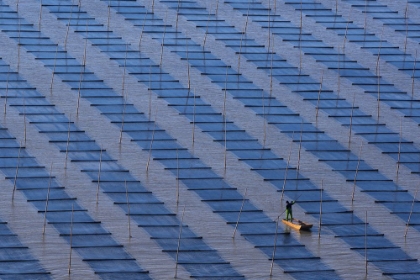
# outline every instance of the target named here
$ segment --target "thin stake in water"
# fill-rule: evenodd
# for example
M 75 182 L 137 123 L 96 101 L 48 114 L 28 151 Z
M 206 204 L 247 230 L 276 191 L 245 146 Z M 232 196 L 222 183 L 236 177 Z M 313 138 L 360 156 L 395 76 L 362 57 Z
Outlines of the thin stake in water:
M 226 176 L 227 162 L 227 127 L 226 108 L 226 102 L 227 90 L 228 72 L 228 66 L 226 66 L 225 86 L 224 91 L 224 100 L 223 115 L 224 133 L 224 173 Z
M 24 107 L 24 115 L 23 113 L 24 119 L 23 117 L 24 125 L 24 143 L 26 146 L 27 134 L 26 119 L 26 98 L 24 97 L 23 101 L 24 105 L 23 103 Z
M 84 55 L 83 58 L 83 66 L 80 73 L 79 85 L 78 92 L 78 96 L 76 113 L 76 117 L 78 117 L 80 102 L 81 95 L 81 91 L 82 83 L 84 79 L 84 75 L 86 70 L 86 65 L 87 47 L 87 38 L 85 41 Z
M 43 5 L 42 0 L 41 0 L 40 7 L 39 17 L 38 30 L 41 30 L 41 25 L 42 13 L 42 9 Z
M 19 148 L 17 164 L 16 169 L 14 180 L 14 184 L 12 194 L 12 201 L 14 200 L 14 196 L 16 189 L 17 179 L 19 171 L 20 159 L 21 151 L 22 147 L 22 143 L 21 143 Z
M 418 190 L 418 187 L 417 187 L 412 203 L 409 216 L 406 224 L 406 228 L 404 236 L 406 238 L 408 232 L 409 224 L 410 226 L 410 221 L 414 207 L 414 205 L 415 203 Z
M 51 163 L 50 172 L 48 188 L 47 193 L 45 208 L 44 214 L 43 231 L 43 235 L 45 234 L 46 224 L 46 218 L 48 210 L 49 199 L 50 193 L 51 184 L 52 176 L 52 169 L 53 163 Z
M 180 191 L 179 184 L 180 179 L 179 176 L 180 172 L 179 161 L 179 152 L 177 147 L 176 151 L 177 159 L 177 178 L 176 176 L 177 183 L 176 200 L 177 206 L 179 203 L 179 195 Z
M 353 204 L 355 193 L 357 178 L 358 172 L 361 160 L 361 156 L 363 144 L 363 142 L 361 142 L 360 148 L 359 152 L 358 161 L 355 174 L 353 182 L 353 187 L 352 196 L 351 200 Z
M 65 160 L 65 164 L 64 169 L 67 169 L 68 152 L 69 148 L 70 136 L 70 132 L 71 118 L 71 114 L 70 114 L 68 122 L 68 129 L 67 136 L 66 147 Z
M 280 216 L 278 216 L 276 220 L 276 227 L 274 239 L 274 243 L 272 257 L 270 269 L 270 276 L 274 275 L 273 274 L 272 272 L 273 270 L 274 262 L 276 251 L 277 245 L 278 229 L 279 222 Z
M 146 167 L 146 172 L 148 172 L 149 168 L 150 161 L 151 157 L 151 155 L 154 139 L 156 127 L 157 109 L 158 108 L 156 105 L 156 109 L 154 125 L 152 135 L 151 143 L 150 143 L 148 159 Z
M 402 118 L 401 116 L 400 123 L 400 130 L 399 137 L 398 154 L 397 160 L 396 175 L 396 182 L 398 185 L 399 171 L 400 166 L 401 150 L 402 134 Z
M 322 223 L 322 210 L 323 196 L 323 192 L 324 188 L 323 179 L 321 182 L 320 200 L 320 214 L 319 221 L 318 238 L 320 239 Z
M 196 124 L 195 120 L 196 116 L 196 95 L 195 90 L 194 88 L 193 100 L 194 104 L 193 105 L 193 120 L 192 137 L 192 149 L 194 152 L 195 138 L 195 128 Z
M 247 188 L 246 188 L 242 203 L 238 216 L 238 217 L 235 227 L 232 238 L 235 238 L 236 233 L 237 229 L 240 219 L 241 214 L 246 200 L 247 190 Z
M 56 65 L 58 52 L 58 46 L 59 46 L 57 43 L 56 49 L 54 61 L 54 65 L 52 73 L 50 88 L 50 95 L 52 95 L 53 91 L 53 86 L 55 74 Z
M 101 146 L 100 151 L 99 168 L 98 172 L 97 187 L 96 200 L 96 204 L 98 204 L 99 195 L 99 191 L 101 178 L 101 172 L 102 162 L 102 158 L 103 150 Z
M 318 94 L 317 102 L 316 111 L 316 121 L 318 118 L 318 113 L 319 109 L 320 97 L 322 90 L 323 81 L 323 77 L 324 71 L 322 71 L 320 86 Z
M 366 212 L 365 217 L 366 222 L 365 223 L 365 243 L 364 241 L 365 245 L 365 273 L 366 277 L 368 273 L 368 264 L 367 247 L 367 229 L 368 221 L 367 216 L 368 218 L 367 214 L 367 210 Z
M 354 114 L 355 102 L 356 94 L 354 91 L 352 106 L 350 118 L 349 133 L 348 145 L 349 147 L 350 148 L 352 132 L 353 114 Z
M 289 165 L 291 156 L 293 143 L 294 135 L 295 131 L 293 131 L 292 135 L 292 139 L 291 144 L 289 149 L 289 153 L 286 167 L 285 171 L 284 180 L 282 188 L 281 196 L 281 200 L 283 199 L 285 188 L 287 180 L 287 177 Z
M 144 29 L 146 20 L 148 16 L 148 11 L 147 9 L 143 22 L 142 29 L 140 34 L 139 43 L 139 52 L 141 52 L 141 45 L 143 34 Z M 141 60 L 141 57 L 140 58 Z
M 72 205 L 71 217 L 70 232 L 70 249 L 69 258 L 68 273 L 70 276 L 71 272 L 72 256 L 72 250 L 73 232 L 73 228 L 74 210 L 74 202 Z
M 132 237 L 131 232 L 131 227 L 130 210 L 130 205 L 128 192 L 127 181 L 125 180 L 126 199 L 127 204 L 127 208 L 128 224 L 128 228 L 129 238 L 131 238 Z
M 415 58 L 413 67 L 412 82 L 412 98 L 414 98 L 414 94 L 415 80 L 416 71 L 417 55 L 417 49 L 415 53 Z
M 177 278 L 177 272 L 179 256 L 179 252 L 181 243 L 182 231 L 183 227 L 183 223 L 185 211 L 185 205 L 183 209 L 181 221 L 179 227 L 179 233 L 177 246 L 176 257 L 175 275 L 174 278 Z
M 7 78 L 6 87 L 5 97 L 4 108 L 4 115 L 6 115 L 7 109 L 8 92 L 9 86 L 9 78 L 10 72 L 11 70 L 9 65 L 8 70 Z
M 123 74 L 122 85 L 122 95 L 124 102 L 123 106 L 122 119 L 120 132 L 119 143 L 120 145 L 122 141 L 122 139 L 124 127 L 125 111 L 126 113 L 127 96 L 125 96 L 125 83 L 126 69 L 126 65 L 128 49 L 128 45 L 127 43 L 126 48 L 125 57 Z
M 65 39 L 64 42 L 64 50 L 67 50 L 67 44 L 69 32 L 71 19 L 72 19 L 73 11 L 73 9 L 71 9 L 70 16 L 68 20 L 67 26 Z
M 380 79 L 380 60 L 382 43 L 383 41 L 382 42 L 383 28 L 380 40 L 380 45 L 378 50 L 376 66 L 377 85 L 378 94 L 377 109 L 377 116 L 379 122 L 380 112 L 380 84 L 381 86 Z

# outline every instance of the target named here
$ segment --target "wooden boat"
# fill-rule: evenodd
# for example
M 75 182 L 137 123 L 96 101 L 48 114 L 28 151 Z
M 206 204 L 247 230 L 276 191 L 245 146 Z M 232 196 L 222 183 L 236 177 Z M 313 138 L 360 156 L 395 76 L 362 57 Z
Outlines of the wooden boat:
M 284 219 L 282 219 L 282 222 L 288 226 L 294 229 L 299 230 L 309 230 L 311 229 L 313 225 L 302 221 L 301 220 L 293 219 L 292 221 L 288 221 Z

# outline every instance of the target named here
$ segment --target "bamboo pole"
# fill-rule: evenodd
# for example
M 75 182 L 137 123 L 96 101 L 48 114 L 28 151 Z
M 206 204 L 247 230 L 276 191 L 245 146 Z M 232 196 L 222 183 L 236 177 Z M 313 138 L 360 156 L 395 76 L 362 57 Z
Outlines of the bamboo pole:
M 17 164 L 16 169 L 14 180 L 14 184 L 12 194 L 12 202 L 14 199 L 14 197 L 16 189 L 17 179 L 19 171 L 20 160 L 20 156 L 22 147 L 22 143 L 20 143 L 20 147 L 19 148 Z
M 68 271 L 68 275 L 72 274 L 71 273 L 72 256 L 72 252 L 73 232 L 73 228 L 74 210 L 74 202 L 72 205 L 71 217 L 70 232 L 70 247 L 69 260 Z
M 23 100 L 24 110 L 23 118 L 24 126 L 24 144 L 26 145 L 27 138 L 27 134 L 26 119 L 26 99 L 25 96 Z
M 401 154 L 401 150 L 402 134 L 402 118 L 401 116 L 400 123 L 400 130 L 399 137 L 398 154 L 397 160 L 396 175 L 396 182 L 398 185 L 399 172 L 400 164 Z
M 303 118 L 302 121 L 301 125 L 300 138 L 299 145 L 298 156 L 297 169 L 297 173 L 299 172 L 300 168 L 301 151 L 302 146 L 303 124 Z
M 278 216 L 276 220 L 276 227 L 274 239 L 274 243 L 272 257 L 270 269 L 270 278 L 273 274 L 273 270 L 274 262 L 276 251 L 277 246 L 278 230 L 279 220 L 280 216 Z
M 348 144 L 349 150 L 351 145 L 352 128 L 353 118 L 355 103 L 356 92 L 354 92 L 353 97 L 353 99 L 352 106 L 350 119 L 349 132 Z
M 285 189 L 285 186 L 287 181 L 287 177 L 288 171 L 291 155 L 293 143 L 294 135 L 295 131 L 293 131 L 292 136 L 292 140 L 290 145 L 288 158 L 286 167 L 285 171 L 284 180 L 282 188 L 281 196 L 281 200 L 283 200 L 284 193 Z
M 42 0 L 41 0 L 40 5 L 39 19 L 38 26 L 38 30 L 41 30 L 41 26 L 42 14 L 42 10 L 43 4 Z
M 382 42 L 383 28 L 382 31 L 380 42 L 380 45 L 378 51 L 376 67 L 377 82 L 378 92 L 377 110 L 377 116 L 379 122 L 380 112 L 380 59 L 382 43 L 383 41 Z
M 100 151 L 99 167 L 98 174 L 97 190 L 96 197 L 96 204 L 98 204 L 99 194 L 100 182 L 101 178 L 101 174 L 102 160 L 103 149 L 101 146 Z
M 177 272 L 179 256 L 179 252 L 181 243 L 182 231 L 183 227 L 183 223 L 185 211 L 185 206 L 184 204 L 181 221 L 179 227 L 179 233 L 177 246 L 176 257 L 175 275 L 174 278 L 177 278 Z
M 414 98 L 414 94 L 415 82 L 416 69 L 417 59 L 417 49 L 415 53 L 415 58 L 413 67 L 412 82 L 412 98 Z
M 46 216 L 47 216 L 49 200 L 50 192 L 52 177 L 52 169 L 53 163 L 51 163 L 50 172 L 48 187 L 46 200 L 45 207 L 44 215 L 43 228 L 43 233 L 41 234 L 45 235 L 46 223 Z
M 193 97 L 193 118 L 192 135 L 192 150 L 194 153 L 195 137 L 195 132 L 196 120 L 195 122 L 196 114 L 196 95 L 195 90 L 194 88 Z
M 180 0 L 178 0 L 177 4 L 176 17 L 176 25 L 175 27 L 176 31 L 176 35 L 178 31 L 178 24 L 179 14 L 180 4 Z
M 126 46 L 125 60 L 124 63 L 124 67 L 122 83 L 122 97 L 124 101 L 123 107 L 122 118 L 121 127 L 120 131 L 119 144 L 123 143 L 122 142 L 122 139 L 124 127 L 125 113 L 126 110 L 127 96 L 125 96 L 125 84 L 126 66 L 127 57 L 128 47 L 128 43 Z
M 17 58 L 17 72 L 21 71 L 20 70 L 20 60 L 21 42 L 21 17 L 18 17 L 18 41 Z M 18 8 L 19 4 L 19 1 L 17 1 L 17 13 L 19 12 Z
M 111 12 L 111 0 L 109 0 L 108 3 L 108 9 L 107 24 L 107 31 L 111 30 L 110 29 Z
M 163 61 L 163 55 L 164 45 L 166 33 L 166 26 L 165 24 L 164 30 L 161 46 L 161 50 L 160 59 L 159 66 L 162 67 Z
M 366 220 L 365 227 L 365 274 L 367 277 L 368 273 L 368 264 L 367 247 L 367 231 L 368 219 L 367 212 L 366 210 L 365 219 Z
M 50 86 L 50 95 L 52 95 L 53 91 L 53 86 L 55 74 L 57 58 L 58 50 L 59 45 L 57 43 L 56 49 L 54 63 L 52 74 Z
M 154 125 L 152 135 L 151 143 L 150 143 L 148 159 L 146 166 L 146 172 L 148 172 L 149 168 L 150 161 L 151 157 L 151 155 L 154 139 L 156 127 L 157 110 L 157 106 L 156 105 L 156 109 Z
M 180 171 L 179 162 L 179 152 L 177 147 L 176 151 L 177 159 L 177 175 L 176 179 L 177 183 L 176 200 L 177 206 L 179 203 L 180 186 L 179 183 L 180 179 L 179 178 Z
M 76 117 L 78 117 L 80 102 L 81 95 L 81 91 L 82 83 L 84 79 L 84 76 L 86 68 L 86 64 L 87 48 L 87 39 L 85 39 L 85 43 L 83 61 L 83 66 L 80 75 L 78 92 L 78 96 L 76 113 Z
M 418 192 L 418 187 L 417 187 L 412 203 L 409 216 L 406 224 L 406 228 L 404 236 L 405 239 L 407 236 L 408 230 L 410 223 L 410 221 L 414 207 L 415 201 L 416 201 L 416 197 Z
M 317 102 L 316 111 L 316 122 L 318 119 L 319 105 L 320 99 L 320 95 L 322 91 L 323 79 L 323 77 L 324 71 L 322 71 L 320 86 L 318 94 Z
M 239 212 L 238 217 L 234 230 L 232 238 L 235 238 L 236 233 L 237 229 L 240 219 L 241 214 L 246 200 L 247 190 L 247 189 L 246 187 L 241 207 Z
M 246 15 L 246 20 L 243 33 L 241 35 L 240 46 L 238 56 L 238 64 L 237 69 L 238 67 L 238 74 L 240 71 L 240 61 L 242 54 L 242 47 L 243 39 L 246 33 L 247 29 L 248 21 L 249 17 L 249 13 L 250 7 L 251 2 L 249 2 L 247 16 Z M 239 80 L 239 75 L 238 78 Z
M 65 160 L 65 164 L 64 169 L 67 169 L 68 154 L 70 138 L 70 132 L 71 118 L 71 114 L 70 114 L 68 122 L 68 129 L 67 136 L 66 147 Z
M 64 50 L 67 50 L 67 44 L 69 32 L 70 26 L 70 22 L 72 18 L 73 13 L 73 9 L 71 9 L 70 16 L 68 20 L 66 31 L 66 34 L 64 42 Z
M 206 28 L 203 40 L 203 50 L 205 49 L 206 43 L 208 32 L 209 25 L 211 13 L 211 7 L 210 7 L 207 18 L 206 27 Z
M 144 30 L 146 19 L 148 15 L 148 10 L 147 10 L 144 18 L 142 27 L 139 39 L 139 51 L 141 54 L 141 44 Z
M 10 70 L 11 72 L 10 65 L 8 68 L 7 80 L 6 85 L 5 97 L 4 108 L 4 115 L 6 115 L 7 109 L 8 92 L 9 86 Z
M 128 191 L 127 181 L 125 180 L 126 199 L 127 207 L 128 224 L 128 228 L 129 238 L 131 238 L 132 237 L 131 232 L 131 226 L 130 209 L 130 205 Z
M 324 188 L 323 179 L 321 182 L 320 202 L 320 214 L 319 221 L 318 238 L 320 239 L 322 223 L 322 211 L 323 195 Z
M 300 5 L 300 18 L 299 35 L 299 70 L 299 78 L 302 70 L 302 47 L 301 40 L 302 42 L 303 17 L 303 6 L 302 8 L 303 3 L 302 2 L 304 1 L 301 0 Z
M 363 145 L 363 143 L 362 141 L 360 146 L 359 153 L 358 161 L 355 174 L 353 182 L 353 185 L 352 198 L 351 197 L 352 205 L 354 200 L 355 194 L 356 184 L 357 180 L 358 170 L 360 165 L 362 149 Z

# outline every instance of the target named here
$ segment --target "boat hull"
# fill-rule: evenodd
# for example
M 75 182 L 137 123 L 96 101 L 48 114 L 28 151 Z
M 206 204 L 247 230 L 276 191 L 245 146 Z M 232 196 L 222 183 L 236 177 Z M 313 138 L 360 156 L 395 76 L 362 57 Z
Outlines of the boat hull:
M 284 219 L 281 221 L 288 226 L 294 229 L 299 230 L 309 230 L 311 229 L 313 225 L 299 220 L 293 219 L 293 221 L 288 221 Z

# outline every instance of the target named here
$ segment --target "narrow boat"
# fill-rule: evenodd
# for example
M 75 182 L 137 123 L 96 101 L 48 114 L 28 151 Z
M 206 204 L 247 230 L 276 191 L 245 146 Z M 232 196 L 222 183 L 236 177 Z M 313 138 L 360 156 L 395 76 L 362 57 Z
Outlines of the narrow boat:
M 282 222 L 288 226 L 294 229 L 299 230 L 309 230 L 311 229 L 313 225 L 302 221 L 300 220 L 294 219 L 291 221 L 287 221 L 289 220 L 282 219 Z

